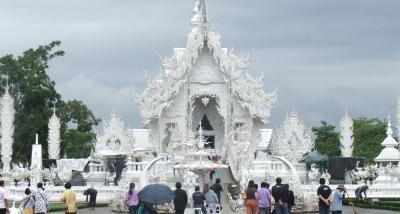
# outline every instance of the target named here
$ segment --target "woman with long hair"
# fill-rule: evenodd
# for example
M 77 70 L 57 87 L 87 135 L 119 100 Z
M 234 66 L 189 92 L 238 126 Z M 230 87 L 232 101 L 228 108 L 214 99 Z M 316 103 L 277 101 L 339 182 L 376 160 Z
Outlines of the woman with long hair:
M 136 214 L 137 212 L 139 200 L 138 196 L 138 192 L 135 189 L 135 185 L 134 183 L 130 183 L 129 189 L 126 194 L 125 199 L 127 205 L 129 210 L 129 214 Z
M 257 189 L 255 188 L 255 184 L 253 180 L 250 180 L 247 187 L 245 192 L 246 194 L 245 204 L 246 208 L 246 214 L 258 214 L 258 204 L 257 193 Z

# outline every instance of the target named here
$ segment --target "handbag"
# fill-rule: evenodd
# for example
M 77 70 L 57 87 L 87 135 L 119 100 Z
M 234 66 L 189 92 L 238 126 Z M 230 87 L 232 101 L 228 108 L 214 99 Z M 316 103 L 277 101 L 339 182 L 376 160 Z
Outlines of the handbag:
M 242 197 L 243 200 L 246 200 L 247 198 L 247 192 L 245 192 L 247 191 L 243 192 L 241 197 Z
M 25 207 L 30 200 L 31 200 L 30 196 L 29 195 L 27 199 L 23 204 L 21 203 L 18 209 L 18 214 L 24 214 L 27 212 L 24 212 Z M 31 207 L 32 211 L 31 213 L 33 213 L 33 207 L 32 209 Z

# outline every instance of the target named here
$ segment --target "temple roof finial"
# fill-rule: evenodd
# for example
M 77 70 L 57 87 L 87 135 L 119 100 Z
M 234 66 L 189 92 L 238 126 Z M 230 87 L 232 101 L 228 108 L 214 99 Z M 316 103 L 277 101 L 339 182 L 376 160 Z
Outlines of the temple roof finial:
M 206 0 L 197 0 L 195 6 L 195 7 L 193 10 L 194 15 L 191 20 L 191 24 L 193 27 L 197 27 L 199 26 L 207 23 L 207 5 L 205 1 Z
M 389 136 L 392 137 L 393 133 L 391 126 L 391 120 L 390 116 L 388 116 L 387 131 L 386 133 L 389 138 Z

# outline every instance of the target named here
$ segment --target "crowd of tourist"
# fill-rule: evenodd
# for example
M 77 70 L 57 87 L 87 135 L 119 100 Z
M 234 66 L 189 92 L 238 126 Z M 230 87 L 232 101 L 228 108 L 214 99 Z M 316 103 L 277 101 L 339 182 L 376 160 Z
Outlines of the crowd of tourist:
M 275 185 L 270 188 L 270 184 L 265 182 L 261 182 L 259 187 L 253 180 L 249 181 L 242 196 L 246 210 L 246 214 L 287 214 L 292 213 L 292 208 L 295 204 L 295 193 L 290 189 L 288 184 L 283 184 L 282 179 L 278 177 Z M 221 211 L 221 193 L 223 189 L 221 185 L 221 181 L 218 177 L 211 186 L 205 184 L 202 192 L 199 186 L 195 186 L 195 191 L 191 196 L 193 207 L 198 214 L 206 214 L 211 211 L 212 212 Z M 317 190 L 317 196 L 319 200 L 319 214 L 341 214 L 343 209 L 342 204 L 347 190 L 343 184 L 338 185 L 335 191 L 325 184 L 325 178 L 319 178 L 320 185 Z M 37 183 L 37 190 L 33 192 L 28 188 L 25 189 L 25 196 L 21 202 L 22 214 L 40 214 L 49 212 L 49 201 L 42 182 Z M 131 183 L 125 195 L 125 203 L 130 214 L 155 214 L 156 212 L 152 205 L 140 201 L 139 197 L 139 193 L 135 188 L 135 184 Z M 71 183 L 68 182 L 64 184 L 65 189 L 60 198 L 61 202 L 63 203 L 66 214 L 73 214 L 77 213 L 77 201 L 75 192 L 71 188 Z M 177 214 L 183 214 L 189 202 L 189 198 L 181 183 L 176 183 L 175 197 L 173 201 L 175 212 Z M 0 214 L 9 212 L 8 201 L 8 197 L 4 185 L 4 181 L 0 180 Z M 96 202 L 97 191 L 92 187 L 84 191 L 88 205 L 93 208 Z M 358 200 L 365 199 L 368 186 L 361 186 L 354 191 Z
M 270 190 L 270 183 L 262 182 L 259 189 L 257 184 L 255 184 L 253 180 L 250 180 L 247 187 L 242 196 L 243 200 L 245 201 L 246 213 L 249 214 L 268 214 L 272 213 L 281 214 L 286 214 L 291 212 L 291 209 L 294 205 L 294 193 L 289 188 L 289 184 L 282 184 L 281 178 L 276 178 L 276 184 Z
M 282 184 L 282 179 L 278 177 L 276 179 L 276 183 L 270 190 L 270 186 L 267 182 L 262 182 L 259 189 L 257 184 L 252 180 L 249 181 L 247 187 L 242 196 L 242 198 L 245 202 L 246 214 L 287 214 L 292 213 L 292 209 L 295 204 L 295 197 L 294 192 L 290 189 L 288 184 Z M 325 179 L 320 177 L 320 185 L 317 190 L 317 195 L 319 199 L 319 214 L 341 214 L 343 209 L 342 203 L 345 196 L 346 190 L 343 184 L 338 185 L 337 190 L 333 193 L 329 186 L 325 184 Z M 361 187 L 356 192 L 357 197 L 361 197 L 361 193 L 365 193 L 365 187 Z

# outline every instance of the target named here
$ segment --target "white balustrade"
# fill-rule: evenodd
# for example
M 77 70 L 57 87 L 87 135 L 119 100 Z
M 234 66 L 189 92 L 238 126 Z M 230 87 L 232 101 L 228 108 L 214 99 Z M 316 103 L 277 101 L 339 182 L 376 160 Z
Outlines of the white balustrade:
M 118 190 L 118 187 L 114 186 L 95 186 L 94 188 L 98 191 L 97 198 L 97 202 L 102 203 L 109 203 L 113 196 L 114 192 Z M 51 203 L 52 202 L 60 202 L 60 199 L 61 195 L 65 189 L 63 186 L 46 186 L 45 191 Z M 26 188 L 26 186 L 22 187 L 23 186 L 20 186 L 16 187 L 11 187 L 7 190 L 9 190 L 9 201 L 21 201 L 25 195 L 24 192 Z M 75 191 L 78 203 L 79 202 L 85 202 L 86 198 L 86 196 L 82 194 L 85 190 L 89 188 L 89 186 L 73 186 L 71 189 Z

